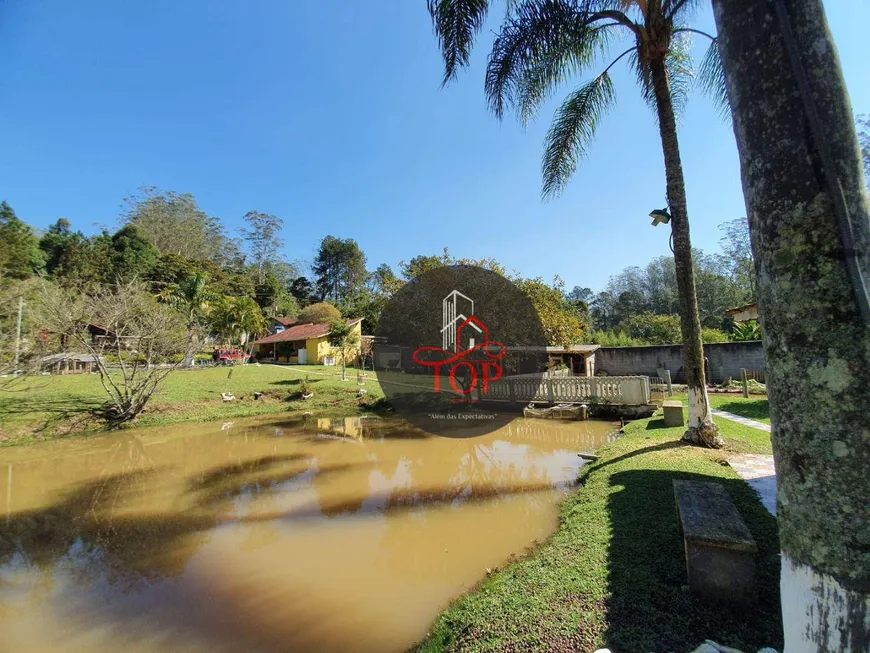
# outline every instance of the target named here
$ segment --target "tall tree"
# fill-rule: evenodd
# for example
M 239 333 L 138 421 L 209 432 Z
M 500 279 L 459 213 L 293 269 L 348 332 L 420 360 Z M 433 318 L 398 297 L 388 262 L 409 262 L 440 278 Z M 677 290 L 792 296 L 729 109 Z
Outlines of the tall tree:
M 444 266 L 454 264 L 454 259 L 449 253 L 448 249 L 445 247 L 441 255 L 418 255 L 412 258 L 408 261 L 401 261 L 399 267 L 403 278 L 409 281 L 431 270 Z
M 689 398 L 689 427 L 683 439 L 715 448 L 724 444 L 713 420 L 705 383 L 700 319 L 697 304 L 685 188 L 676 125 L 676 113 L 684 101 L 692 69 L 686 33 L 695 31 L 685 26 L 695 3 L 682 0 L 517 0 L 508 4 L 508 11 L 493 44 L 487 68 L 485 87 L 490 108 L 500 119 L 509 107 L 515 108 L 522 124 L 534 117 L 541 104 L 562 82 L 595 63 L 611 37 L 622 33 L 634 43 L 591 80 L 570 93 L 555 116 L 547 136 L 543 158 L 543 195 L 551 198 L 562 191 L 588 147 L 603 113 L 612 106 L 616 98 L 609 72 L 616 63 L 626 57 L 636 72 L 642 95 L 656 113 L 663 151 L 684 346 L 683 351 Z M 445 64 L 444 83 L 450 82 L 468 62 L 472 44 L 492 3 L 480 0 L 427 0 Z M 714 39 L 701 70 L 706 88 L 719 89 L 718 49 Z
M 205 317 L 220 298 L 209 285 L 208 275 L 200 272 L 190 276 L 179 284 L 169 284 L 159 293 L 158 298 L 179 311 L 184 317 L 188 335 L 188 348 L 190 352 L 194 352 L 197 344 L 196 337 L 203 323 Z
M 748 220 L 744 217 L 725 222 L 719 226 L 724 236 L 719 241 L 733 279 L 744 288 L 747 294 L 746 300 L 753 300 L 756 295 L 754 262 L 752 253 Z
M 558 278 L 553 284 L 548 284 L 540 278 L 528 279 L 517 278 L 512 280 L 530 300 L 537 314 L 547 340 L 547 345 L 568 347 L 575 344 L 584 342 L 587 338 L 588 326 L 577 312 L 574 305 L 565 298 L 561 282 Z
M 336 304 L 359 291 L 367 278 L 366 263 L 366 258 L 354 239 L 342 239 L 329 235 L 322 240 L 312 268 L 316 276 L 316 282 L 319 293 L 322 297 L 332 299 Z
M 39 241 L 39 246 L 45 258 L 45 271 L 53 281 L 63 286 L 76 287 L 86 284 L 98 283 L 105 280 L 108 267 L 107 249 L 102 236 L 86 237 L 79 231 L 72 231 L 68 220 L 61 218 L 50 226 Z
M 142 187 L 135 195 L 125 198 L 125 208 L 121 218 L 123 224 L 135 224 L 163 255 L 169 254 L 193 260 L 213 260 L 220 264 L 227 264 L 238 255 L 238 248 L 235 242 L 227 237 L 219 219 L 202 211 L 191 194 L 160 190 L 154 187 Z
M 592 289 L 587 287 L 574 286 L 572 290 L 566 295 L 567 299 L 574 301 L 581 301 L 587 304 L 591 301 L 594 296 Z
M 280 235 L 283 228 L 283 219 L 274 215 L 251 210 L 245 214 L 244 219 L 248 226 L 242 233 L 248 245 L 248 252 L 255 271 L 255 278 L 258 285 L 265 283 L 267 272 L 279 262 L 278 253 L 283 246 L 284 242 Z
M 786 652 L 870 651 L 870 512 L 867 471 L 870 466 L 870 305 L 867 286 L 870 279 L 870 209 L 852 113 L 838 57 L 820 0 L 713 0 L 732 111 L 758 280 L 758 300 L 773 430 L 772 435 L 778 489 L 777 512 L 782 553 L 781 592 Z
M 300 307 L 304 307 L 318 299 L 313 285 L 305 276 L 299 276 L 290 283 L 289 288 L 290 293 L 297 301 Z
M 43 257 L 38 245 L 38 240 L 30 226 L 18 218 L 13 209 L 6 201 L 1 201 L 0 206 L 0 273 L 14 279 L 23 279 L 32 275 L 42 267 Z
M 374 293 L 387 296 L 391 296 L 403 285 L 403 281 L 396 276 L 390 266 L 384 263 L 379 265 L 368 277 L 368 284 Z
M 858 136 L 863 163 L 865 182 L 870 186 L 870 115 L 858 116 L 856 121 L 858 130 Z
M 156 266 L 159 259 L 159 253 L 157 249 L 139 228 L 133 224 L 128 224 L 111 236 L 111 250 L 109 256 L 109 280 L 114 281 L 118 279 L 128 281 L 134 278 L 146 278 Z

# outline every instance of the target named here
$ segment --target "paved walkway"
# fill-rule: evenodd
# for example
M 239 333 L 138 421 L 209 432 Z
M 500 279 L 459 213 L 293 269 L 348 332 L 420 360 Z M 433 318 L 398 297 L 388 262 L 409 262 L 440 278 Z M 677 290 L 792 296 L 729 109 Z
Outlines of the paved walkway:
M 721 417 L 747 426 L 769 432 L 771 431 L 771 426 L 768 424 L 754 420 L 728 412 L 713 408 L 712 413 L 716 416 Z
M 776 477 L 773 456 L 758 454 L 730 454 L 727 459 L 730 466 L 758 493 L 762 503 L 772 515 L 776 516 Z M 754 428 L 768 432 L 772 431 L 770 425 L 725 411 L 712 409 L 714 415 Z
M 732 454 L 727 457 L 728 464 L 758 493 L 763 504 L 772 515 L 776 516 L 776 480 L 773 456 L 758 454 Z

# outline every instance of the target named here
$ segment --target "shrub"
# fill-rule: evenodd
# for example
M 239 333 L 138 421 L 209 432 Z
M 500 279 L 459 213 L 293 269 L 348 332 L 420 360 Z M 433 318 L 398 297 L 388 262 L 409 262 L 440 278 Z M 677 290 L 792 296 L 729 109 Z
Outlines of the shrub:
M 660 315 L 647 312 L 628 318 L 623 323 L 629 336 L 650 344 L 676 344 L 682 342 L 679 316 L 675 314 L 667 315 Z
M 760 326 L 756 320 L 750 320 L 742 323 L 735 323 L 731 337 L 732 340 L 737 341 L 761 340 L 761 333 Z
M 701 334 L 703 343 L 711 343 L 726 342 L 729 340 L 729 336 L 724 331 L 715 328 L 703 327 Z
M 342 318 L 340 312 L 334 305 L 324 302 L 320 302 L 311 305 L 305 308 L 298 314 L 297 319 L 298 323 L 302 324 L 307 323 L 331 323 Z
M 639 340 L 631 337 L 621 331 L 596 331 L 592 333 L 591 339 L 593 344 L 598 344 L 602 346 L 634 346 L 647 344 Z

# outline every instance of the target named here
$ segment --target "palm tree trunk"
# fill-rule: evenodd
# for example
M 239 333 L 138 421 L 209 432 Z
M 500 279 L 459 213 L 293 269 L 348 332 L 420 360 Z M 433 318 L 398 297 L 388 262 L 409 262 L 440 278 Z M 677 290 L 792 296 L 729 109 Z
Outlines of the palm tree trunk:
M 665 164 L 668 202 L 671 216 L 677 289 L 679 298 L 684 367 L 688 388 L 689 410 L 688 429 L 682 438 L 687 441 L 711 447 L 721 447 L 724 443 L 717 426 L 713 423 L 711 409 L 706 389 L 703 347 L 696 292 L 684 181 L 677 135 L 676 123 L 667 73 L 663 59 L 656 59 L 650 62 Z
M 781 595 L 786 652 L 870 651 L 870 517 L 867 470 L 870 466 L 870 320 L 864 313 L 870 275 L 870 209 L 851 109 L 836 50 L 820 0 L 792 0 L 786 3 L 728 0 L 713 0 L 738 149 L 757 275 L 759 309 L 765 354 L 778 491 L 778 523 L 782 550 Z

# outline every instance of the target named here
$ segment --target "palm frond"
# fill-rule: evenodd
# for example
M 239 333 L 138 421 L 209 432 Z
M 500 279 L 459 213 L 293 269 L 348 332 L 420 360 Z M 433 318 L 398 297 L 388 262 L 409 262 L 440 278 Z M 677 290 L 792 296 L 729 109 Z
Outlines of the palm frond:
M 533 117 L 540 105 L 556 86 L 591 62 L 599 48 L 606 44 L 607 30 L 615 23 L 594 25 L 592 10 L 602 3 L 578 2 L 571 0 L 525 0 L 516 4 L 505 20 L 493 45 L 487 68 L 485 89 L 490 109 L 501 119 L 507 106 L 515 107 L 519 119 L 524 124 Z
M 642 14 L 646 14 L 647 10 L 647 4 L 646 0 L 619 0 L 618 4 L 621 11 L 627 12 L 633 8 L 636 7 Z
M 730 105 L 728 100 L 724 73 L 719 52 L 718 41 L 714 40 L 709 46 L 700 66 L 697 82 L 703 92 L 711 98 L 722 120 L 728 120 L 731 114 Z
M 543 181 L 543 194 L 545 198 L 556 196 L 561 192 L 576 169 L 578 162 L 586 155 L 588 146 L 593 137 L 601 116 L 616 100 L 610 75 L 606 71 L 599 76 L 570 94 L 557 112 L 545 140 L 545 150 L 542 163 Z
M 640 88 L 642 100 L 655 112 L 655 98 L 652 80 L 652 75 L 648 63 L 641 60 L 640 55 L 640 44 L 629 55 L 629 64 L 635 72 L 637 82 Z
M 489 7 L 489 0 L 427 0 L 428 9 L 432 19 L 435 32 L 438 40 L 445 66 L 443 85 L 455 78 L 460 67 L 467 66 L 475 37 L 482 25 Z
M 675 115 L 679 118 L 686 105 L 695 75 L 693 63 L 690 52 L 691 46 L 691 39 L 679 33 L 673 38 L 670 48 L 665 56 L 665 66 L 667 71 L 672 103 Z M 657 118 L 657 109 L 651 69 L 648 63 L 639 59 L 639 47 L 630 54 L 630 65 L 635 70 L 637 81 L 640 87 L 642 97 Z
M 587 62 L 594 61 L 596 53 L 605 51 L 610 40 L 609 28 L 614 27 L 614 22 L 605 25 L 587 28 L 578 40 L 573 50 L 554 50 L 543 53 L 538 62 L 529 66 L 523 71 L 514 91 L 512 101 L 519 120 L 524 126 L 536 116 L 539 108 L 564 81 L 581 72 Z
M 692 40 L 690 34 L 677 34 L 672 38 L 671 45 L 665 56 L 666 69 L 668 73 L 669 83 L 675 114 L 679 117 L 685 108 L 695 75 L 693 60 L 691 54 Z
M 673 22 L 683 23 L 688 22 L 688 18 L 697 10 L 702 3 L 702 0 L 665 0 L 661 8 L 662 12 Z

